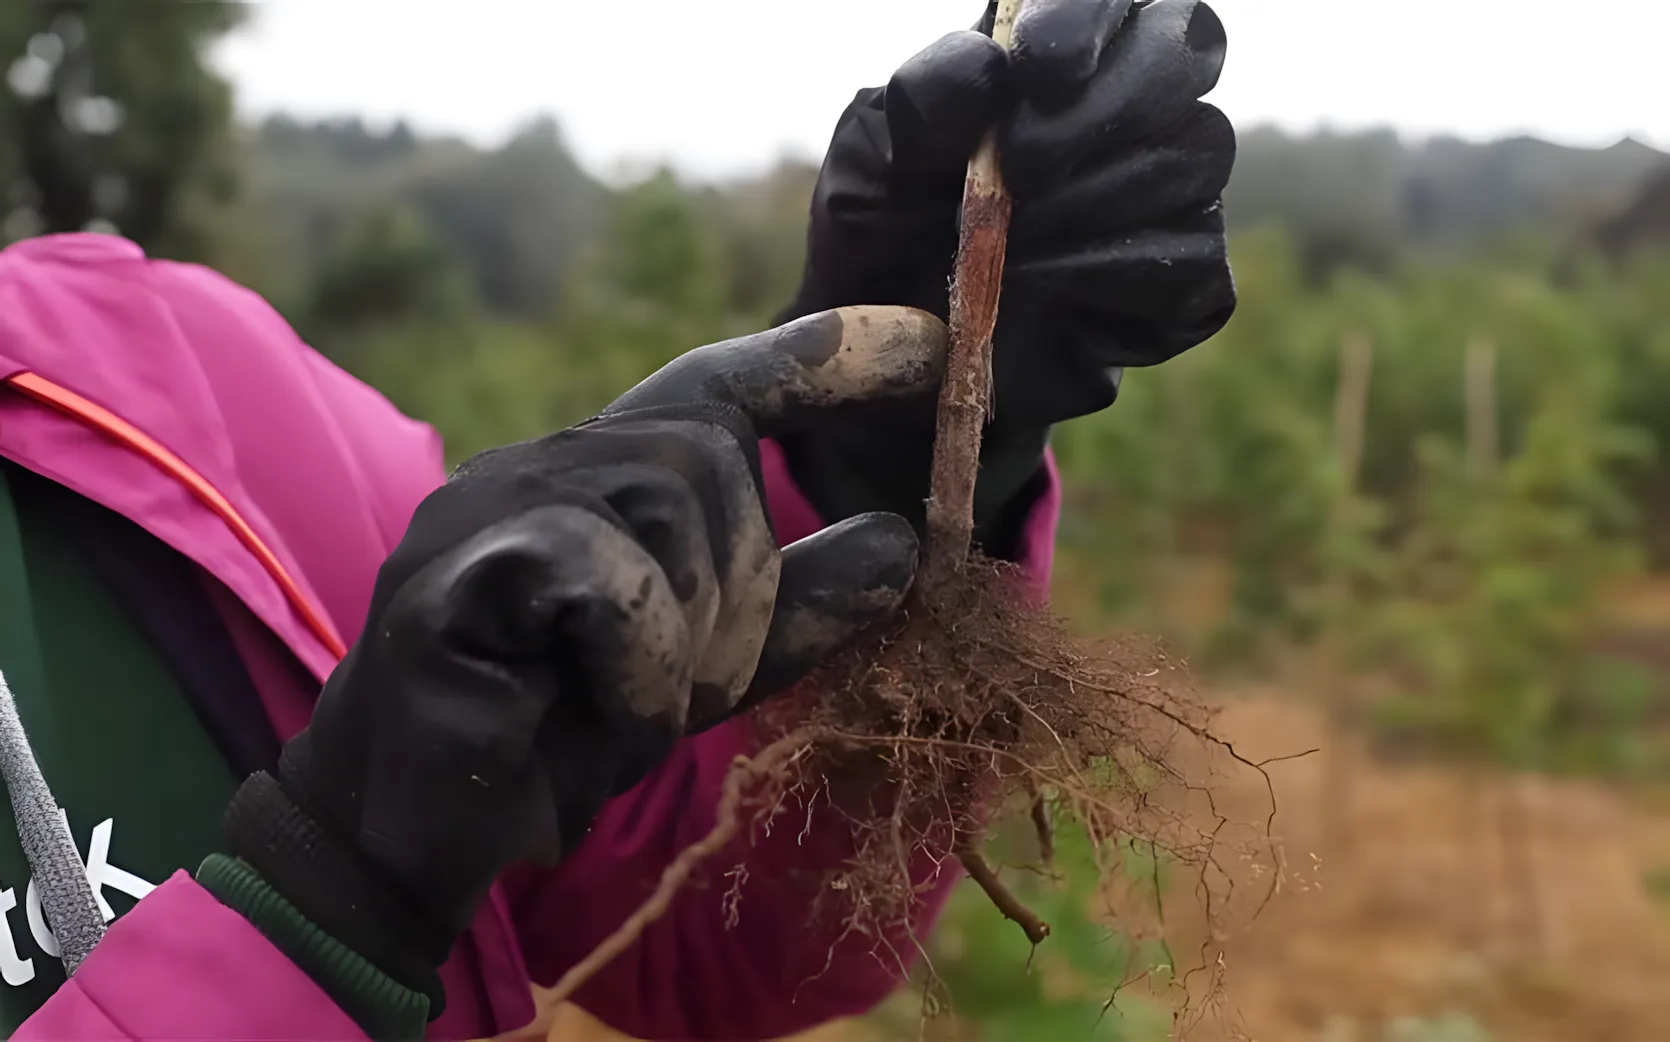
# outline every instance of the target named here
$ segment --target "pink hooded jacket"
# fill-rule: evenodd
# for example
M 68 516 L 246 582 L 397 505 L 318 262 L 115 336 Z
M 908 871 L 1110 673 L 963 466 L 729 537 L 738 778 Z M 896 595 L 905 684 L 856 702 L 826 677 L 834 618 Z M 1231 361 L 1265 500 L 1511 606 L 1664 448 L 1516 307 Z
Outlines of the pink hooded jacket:
M 0 454 L 133 520 L 201 567 L 281 739 L 304 727 L 320 683 L 361 627 L 377 570 L 422 498 L 445 478 L 439 438 L 309 348 L 259 296 L 202 267 L 148 260 L 134 244 L 111 237 L 67 234 L 28 241 L 0 252 Z M 813 807 L 796 812 L 804 828 L 778 829 L 714 860 L 748 868 L 737 923 L 727 922 L 722 885 L 688 889 L 643 940 L 583 989 L 578 1004 L 619 1031 L 645 1039 L 766 1039 L 867 1011 L 900 984 L 905 968 L 878 957 L 875 939 L 818 937 L 807 918 L 821 870 L 849 856 L 852 836 L 833 813 Z M 430 1038 L 480 1038 L 523 1031 L 537 1015 L 530 983 L 549 986 L 637 908 L 675 853 L 710 830 L 723 772 L 752 737 L 744 720 L 689 742 L 646 783 L 608 806 L 588 842 L 554 871 L 521 871 L 502 881 L 445 968 L 448 1010 L 430 1029 Z M 253 927 L 180 872 L 117 921 L 76 975 L 14 1036 L 20 1040 L 358 1040 L 367 1036 Z M 764 457 L 771 510 L 785 543 L 813 533 L 822 523 L 794 487 L 777 447 L 766 444 Z M 1054 481 L 1028 524 L 1026 566 L 1042 587 L 1048 581 L 1059 498 Z M 929 926 L 958 877 L 923 857 L 919 929 Z

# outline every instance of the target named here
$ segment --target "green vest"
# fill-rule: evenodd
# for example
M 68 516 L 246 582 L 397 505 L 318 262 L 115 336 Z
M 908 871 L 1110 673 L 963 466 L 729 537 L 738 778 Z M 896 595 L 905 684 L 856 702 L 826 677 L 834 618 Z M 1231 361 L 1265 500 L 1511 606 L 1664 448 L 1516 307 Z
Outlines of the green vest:
M 179 870 L 191 871 L 221 844 L 220 817 L 238 781 L 182 694 L 165 661 L 47 519 L 16 491 L 19 473 L 15 465 L 0 461 L 0 661 L 42 772 L 69 823 L 107 917 L 121 916 L 152 888 Z M 37 899 L 30 891 L 30 870 L 17 836 L 8 797 L 0 795 L 0 1038 L 9 1037 L 65 980 Z

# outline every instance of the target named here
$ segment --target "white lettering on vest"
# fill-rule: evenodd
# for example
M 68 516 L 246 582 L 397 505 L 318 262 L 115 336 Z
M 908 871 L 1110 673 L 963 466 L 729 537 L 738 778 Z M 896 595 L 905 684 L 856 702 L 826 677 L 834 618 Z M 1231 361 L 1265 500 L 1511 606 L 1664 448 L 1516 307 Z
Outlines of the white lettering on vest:
M 106 819 L 93 830 L 86 862 L 86 875 L 106 922 L 115 918 L 115 913 L 103 895 L 103 888 L 107 886 L 138 901 L 155 889 L 155 885 L 109 863 L 109 851 L 114 819 Z M 26 917 L 35 942 L 49 957 L 59 958 L 61 951 L 45 920 L 38 889 L 32 877 L 28 884 L 25 901 Z M 7 908 L 15 907 L 15 896 L 11 896 L 9 905 L 5 896 L 0 896 L 0 906 Z M 8 926 L 5 945 L 15 948 Z M 9 976 L 4 976 L 8 984 L 14 983 Z M 32 967 L 26 980 L 33 977 Z
M 9 986 L 20 986 L 34 980 L 35 974 L 32 959 L 19 957 L 8 914 L 18 907 L 14 889 L 7 888 L 0 892 L 0 978 Z
M 109 863 L 108 858 L 114 819 L 107 819 L 96 827 L 92 834 L 86 866 L 87 877 L 98 901 L 104 918 L 108 922 L 115 918 L 115 914 L 103 896 L 103 887 L 109 887 L 136 900 L 141 900 L 155 889 L 155 885 Z

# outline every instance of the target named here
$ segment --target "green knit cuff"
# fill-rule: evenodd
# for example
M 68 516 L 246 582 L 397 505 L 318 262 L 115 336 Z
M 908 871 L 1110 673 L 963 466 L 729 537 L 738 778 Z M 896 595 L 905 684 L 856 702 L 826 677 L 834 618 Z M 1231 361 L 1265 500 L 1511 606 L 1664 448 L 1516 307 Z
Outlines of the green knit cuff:
M 196 874 L 196 881 L 223 903 L 243 916 L 324 990 L 368 1035 L 380 1042 L 405 1042 L 424 1038 L 430 1004 L 427 996 L 402 986 L 307 919 L 246 863 L 222 854 L 209 855 Z

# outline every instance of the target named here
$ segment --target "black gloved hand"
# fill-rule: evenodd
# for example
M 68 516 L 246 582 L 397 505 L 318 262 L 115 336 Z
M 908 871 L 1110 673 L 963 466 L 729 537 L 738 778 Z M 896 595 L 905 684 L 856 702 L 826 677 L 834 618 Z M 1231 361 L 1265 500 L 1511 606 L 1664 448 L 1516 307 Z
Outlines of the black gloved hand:
M 977 536 L 991 553 L 1003 555 L 1030 501 L 1051 425 L 1103 409 L 1114 402 L 1123 368 L 1158 364 L 1203 341 L 1225 325 L 1235 306 L 1220 200 L 1236 155 L 1234 130 L 1217 108 L 1198 100 L 1216 84 L 1227 47 L 1222 23 L 1199 0 L 1031 0 L 1022 13 L 1011 55 L 977 32 L 952 33 L 905 64 L 885 88 L 861 92 L 839 122 L 814 197 L 805 281 L 785 318 L 847 304 L 903 304 L 946 316 L 966 164 L 987 129 L 1001 121 L 1002 168 L 1016 202 L 995 349 L 995 413 L 986 441 L 976 509 Z M 871 411 L 862 425 L 839 429 L 819 441 L 798 437 L 785 443 L 796 477 L 813 504 L 829 519 L 883 508 L 922 522 L 931 450 L 933 403 L 913 402 Z
M 286 747 L 276 777 L 257 775 L 243 787 L 227 814 L 231 850 L 315 924 L 396 980 L 442 1004 L 436 972 L 502 869 L 522 859 L 552 864 L 583 839 L 604 801 L 635 786 L 685 737 L 724 721 L 790 685 L 861 629 L 894 613 L 914 576 L 918 541 L 907 521 L 887 514 L 858 517 L 779 552 L 766 508 L 756 437 L 818 431 L 848 406 L 931 389 L 943 374 L 945 327 L 927 314 L 894 308 L 851 308 L 687 354 L 617 401 L 600 418 L 541 440 L 492 451 L 470 460 L 419 507 L 406 535 L 379 575 L 363 636 L 328 682 L 309 728 Z

